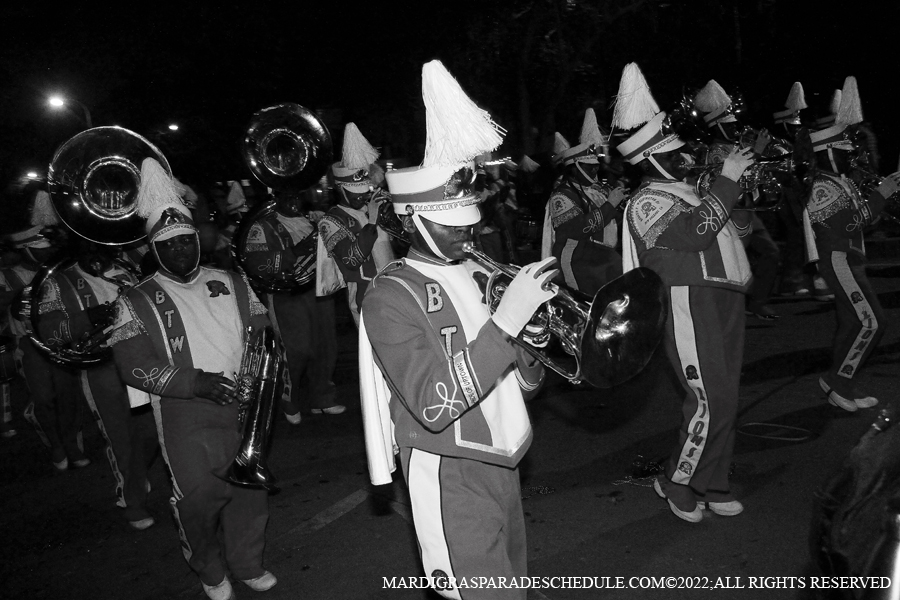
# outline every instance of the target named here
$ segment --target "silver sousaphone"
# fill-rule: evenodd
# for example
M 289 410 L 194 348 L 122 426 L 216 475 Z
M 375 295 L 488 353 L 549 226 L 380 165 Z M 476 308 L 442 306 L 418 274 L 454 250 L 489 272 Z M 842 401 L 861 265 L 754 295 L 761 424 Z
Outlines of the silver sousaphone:
M 298 104 L 286 103 L 264 108 L 253 115 L 242 139 L 242 154 L 253 175 L 263 184 L 274 190 L 299 192 L 308 189 L 325 175 L 333 160 L 332 138 L 327 128 L 315 113 Z M 247 237 L 253 224 L 271 216 L 276 208 L 275 199 L 270 199 L 251 210 L 243 219 L 232 241 L 231 251 L 235 262 L 246 274 L 257 291 L 270 292 L 290 291 L 308 283 L 315 277 L 316 257 L 314 253 L 297 261 L 293 272 L 287 277 L 255 272 L 246 262 Z

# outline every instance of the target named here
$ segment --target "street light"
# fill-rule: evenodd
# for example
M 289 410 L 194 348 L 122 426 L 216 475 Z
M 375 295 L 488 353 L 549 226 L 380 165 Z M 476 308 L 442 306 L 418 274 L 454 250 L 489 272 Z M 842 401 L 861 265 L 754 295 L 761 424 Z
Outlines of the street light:
M 37 179 L 38 177 L 38 173 L 34 171 L 30 171 L 26 173 L 27 178 L 30 179 Z
M 168 128 L 170 131 L 177 131 L 179 130 L 179 126 L 176 124 L 170 124 L 169 123 Z
M 49 105 L 54 108 L 62 108 L 66 107 L 67 103 L 77 104 L 83 111 L 84 116 L 83 119 L 88 129 L 92 128 L 92 122 L 90 112 L 86 105 L 77 100 L 71 98 L 67 99 L 58 95 L 56 95 L 49 98 L 48 101 Z

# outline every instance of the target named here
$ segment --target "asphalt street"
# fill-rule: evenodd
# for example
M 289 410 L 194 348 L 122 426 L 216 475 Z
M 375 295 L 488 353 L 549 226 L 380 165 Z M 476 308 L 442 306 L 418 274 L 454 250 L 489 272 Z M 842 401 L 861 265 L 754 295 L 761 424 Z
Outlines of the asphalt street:
M 529 407 L 534 426 L 534 443 L 521 467 L 530 575 L 558 585 L 529 591 L 529 599 L 817 598 L 808 585 L 814 571 L 810 562 L 809 537 L 814 494 L 876 417 L 878 408 L 848 413 L 827 405 L 816 380 L 828 363 L 835 318 L 832 304 L 801 297 L 772 302 L 781 319 L 772 323 L 748 318 L 732 487 L 747 509 L 731 519 L 706 512 L 702 523 L 691 525 L 674 517 L 644 479 L 634 479 L 635 463 L 659 460 L 667 454 L 675 438 L 681 396 L 665 360 L 657 355 L 639 377 L 610 391 L 576 387 L 554 376 Z M 238 598 L 423 600 L 437 598 L 431 591 L 395 587 L 400 579 L 422 576 L 405 488 L 398 472 L 393 485 L 372 487 L 367 477 L 357 385 L 355 327 L 343 312 L 338 327 L 340 354 L 335 380 L 348 411 L 340 416 L 309 416 L 294 428 L 278 415 L 269 462 L 281 489 L 271 497 L 265 566 L 276 574 L 280 584 L 260 595 L 236 583 Z M 86 449 L 94 463 L 84 469 L 55 473 L 46 450 L 21 416 L 26 400 L 23 382 L 13 383 L 14 438 L 0 440 L 0 532 L 0 597 L 20 599 L 204 599 L 199 581 L 185 563 L 168 509 L 169 485 L 161 459 L 152 468 L 150 506 L 158 524 L 143 532 L 130 529 L 114 502 L 113 479 L 103 454 L 103 442 L 93 422 L 85 427 Z M 884 405 L 897 393 L 900 328 L 891 325 L 862 379 Z M 900 315 L 900 267 L 870 268 L 870 277 L 893 324 Z M 681 577 L 682 588 L 660 589 L 627 587 L 632 578 Z M 604 590 L 564 588 L 557 577 L 589 577 L 608 586 Z M 715 589 L 687 589 L 700 581 L 732 586 Z

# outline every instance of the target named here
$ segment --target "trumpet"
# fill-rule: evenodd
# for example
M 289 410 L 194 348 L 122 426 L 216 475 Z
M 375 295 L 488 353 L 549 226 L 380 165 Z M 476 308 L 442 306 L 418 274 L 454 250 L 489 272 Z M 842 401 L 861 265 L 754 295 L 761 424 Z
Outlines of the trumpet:
M 662 337 L 668 312 L 665 287 L 657 274 L 648 268 L 637 268 L 609 282 L 589 300 L 584 295 L 557 285 L 557 295 L 541 307 L 515 341 L 539 361 L 574 384 L 585 381 L 598 388 L 609 388 L 632 378 L 646 366 Z M 483 292 L 489 312 L 495 311 L 510 282 L 519 271 L 519 267 L 498 263 L 469 243 L 464 245 L 464 251 L 480 263 L 490 274 L 476 273 L 476 280 Z
M 376 188 L 372 194 L 371 200 L 379 200 L 377 222 L 377 226 L 384 230 L 388 235 L 405 244 L 410 244 L 408 233 L 404 229 L 402 223 L 393 208 L 391 195 L 380 188 Z
M 743 210 L 760 212 L 778 209 L 782 200 L 782 184 L 778 179 L 779 175 L 792 175 L 795 169 L 793 153 L 785 153 L 770 157 L 760 157 L 744 171 L 738 182 L 744 193 L 752 195 L 758 190 L 763 192 L 768 196 L 778 196 L 778 201 L 772 204 L 739 208 Z M 724 163 L 700 164 L 688 165 L 688 170 L 696 173 L 696 190 L 701 198 L 707 195 L 714 182 L 721 172 Z

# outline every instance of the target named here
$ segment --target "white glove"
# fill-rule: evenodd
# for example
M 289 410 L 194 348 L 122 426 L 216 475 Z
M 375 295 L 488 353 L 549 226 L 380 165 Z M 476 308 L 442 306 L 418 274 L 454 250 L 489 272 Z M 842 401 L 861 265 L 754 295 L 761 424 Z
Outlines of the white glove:
M 373 194 L 372 198 L 368 201 L 367 206 L 367 212 L 368 216 L 369 224 L 377 224 L 378 220 L 379 210 L 381 203 L 382 198 L 378 197 L 377 194 Z
M 880 185 L 875 190 L 883 196 L 886 200 L 893 195 L 900 189 L 900 172 L 895 172 L 885 177 Z
M 558 274 L 558 269 L 550 269 L 556 262 L 555 257 L 549 257 L 541 261 L 527 265 L 520 270 L 509 284 L 492 318 L 496 325 L 511 337 L 515 338 L 529 322 L 534 314 L 541 305 L 554 297 L 558 293 L 558 288 L 549 282 Z
M 755 162 L 752 148 L 739 149 L 736 146 L 726 158 L 723 164 L 721 175 L 737 183 L 741 176 L 747 168 Z
M 627 196 L 627 191 L 621 187 L 617 187 L 612 189 L 607 198 L 607 200 L 613 207 L 617 207 Z

